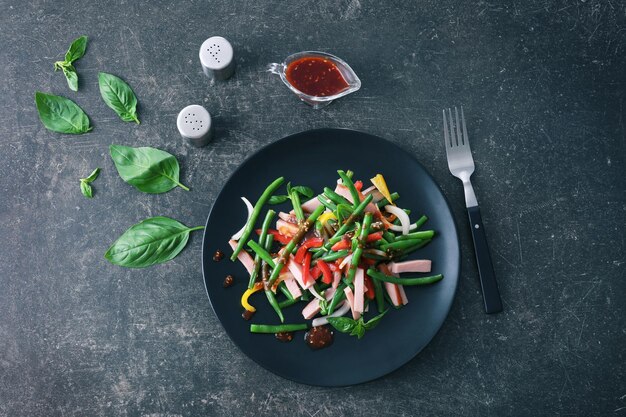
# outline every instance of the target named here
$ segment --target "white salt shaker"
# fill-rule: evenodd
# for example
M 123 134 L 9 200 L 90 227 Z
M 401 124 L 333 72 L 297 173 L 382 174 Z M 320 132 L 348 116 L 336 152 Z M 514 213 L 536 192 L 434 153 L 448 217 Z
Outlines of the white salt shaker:
M 218 80 L 225 80 L 233 75 L 235 68 L 234 52 L 231 44 L 224 38 L 220 36 L 214 36 L 204 41 L 200 48 L 199 55 L 203 71 L 207 77 Z
M 207 145 L 211 141 L 213 134 L 213 127 L 211 117 L 208 111 L 203 107 L 199 105 L 189 105 L 180 111 L 177 118 L 177 127 L 182 137 L 193 146 L 200 147 Z

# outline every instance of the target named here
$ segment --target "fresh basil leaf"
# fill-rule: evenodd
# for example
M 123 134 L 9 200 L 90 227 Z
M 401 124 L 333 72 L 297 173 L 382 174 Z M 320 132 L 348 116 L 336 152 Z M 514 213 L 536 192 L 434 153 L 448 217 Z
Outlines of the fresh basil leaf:
M 329 304 L 329 302 L 328 301 L 324 299 L 319 301 L 320 310 L 320 314 L 322 315 L 326 315 L 328 310 Z
M 356 323 L 354 327 L 350 333 L 350 335 L 355 336 L 359 339 L 361 339 L 365 334 L 365 327 L 363 323 L 362 316 Z
M 80 179 L 83 181 L 87 183 L 90 183 L 94 181 L 98 176 L 100 172 L 100 168 L 97 168 L 92 171 L 92 172 L 88 177 Z
M 135 148 L 118 145 L 110 145 L 110 153 L 119 174 L 124 181 L 132 185 L 142 192 L 154 194 L 166 192 L 177 186 L 179 186 L 189 192 L 189 188 L 179 182 L 179 166 L 178 162 L 174 156 L 164 151 L 155 148 L 147 147 L 141 147 Z
M 311 188 L 304 186 L 295 186 L 290 188 L 295 191 L 308 198 L 312 198 L 314 192 Z
M 35 92 L 35 100 L 40 119 L 45 127 L 50 130 L 61 133 L 80 134 L 85 133 L 92 130 L 89 119 L 83 110 L 74 102 L 64 97 L 39 92 Z
M 268 203 L 274 205 L 283 203 L 289 199 L 289 196 L 285 195 L 274 195 L 269 198 Z
M 81 191 L 84 196 L 88 198 L 92 198 L 93 196 L 92 188 L 90 184 L 83 179 L 80 180 L 80 185 Z
M 370 330 L 376 327 L 384 315 L 387 313 L 388 309 L 366 322 L 364 323 L 364 327 L 366 330 Z
M 78 91 L 78 76 L 76 72 L 74 67 L 70 64 L 71 65 L 65 66 L 63 68 L 63 72 L 66 78 L 68 86 L 72 91 Z
M 340 332 L 344 333 L 348 333 L 352 331 L 356 327 L 357 323 L 356 321 L 350 318 L 344 317 L 328 317 L 327 319 L 329 324 L 331 324 L 334 328 Z
M 140 122 L 137 116 L 136 105 L 137 107 L 137 99 L 133 91 L 128 84 L 118 77 L 111 74 L 100 72 L 98 76 L 100 92 L 105 103 L 118 114 L 121 119 L 128 122 L 135 121 L 138 125 Z
M 87 44 L 87 36 L 83 35 L 73 41 L 65 55 L 65 62 L 70 63 L 70 64 L 82 57 L 85 53 Z
M 132 226 L 121 235 L 105 253 L 105 258 L 114 264 L 132 268 L 141 268 L 168 261 L 177 256 L 187 244 L 191 231 L 203 229 L 205 226 L 190 228 L 175 220 L 165 217 L 152 217 Z

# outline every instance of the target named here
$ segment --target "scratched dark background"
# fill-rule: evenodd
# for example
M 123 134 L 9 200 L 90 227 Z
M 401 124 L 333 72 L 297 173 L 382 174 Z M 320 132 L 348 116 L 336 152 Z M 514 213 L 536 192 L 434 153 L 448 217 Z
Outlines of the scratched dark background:
M 505 5 L 476 1 L 187 1 L 125 1 L 95 2 L 2 0 L 0 28 L 0 416 L 373 416 L 377 415 L 524 416 L 626 416 L 626 285 L 624 273 L 625 175 L 626 8 L 621 1 L 510 1 Z M 388 138 L 416 155 L 437 180 L 451 203 L 460 228 L 463 270 L 455 303 L 441 331 L 420 355 L 393 374 L 364 385 L 332 390 L 298 385 L 272 375 L 241 354 L 224 333 L 206 298 L 201 271 L 201 235 L 194 235 L 185 251 L 172 262 L 140 271 L 111 266 L 102 256 L 110 243 L 130 225 L 148 216 L 167 215 L 192 226 L 202 224 L 225 179 L 248 154 L 285 135 L 321 126 L 355 128 Z M 505 307 L 503 314 L 484 315 L 460 183 L 448 174 L 441 137 L 441 108 L 464 103 L 477 166 L 474 184 L 481 205 Z M 363 81 L 363 89 L 318 112 L 301 103 L 264 67 L 297 51 L 313 49 L 334 53 L 350 63 Z M 174 153 L 181 161 L 183 182 L 193 191 L 174 190 L 162 195 L 143 195 L 121 181 L 107 155 L 109 143 L 158 147 Z M 82 137 L 48 132 L 39 122 L 33 101 L 36 89 L 71 97 L 88 112 L 95 129 Z M 108 71 L 127 79 L 139 97 L 141 126 L 122 122 L 100 101 L 96 72 Z M 218 34 L 230 38 L 236 51 L 237 73 L 231 80 L 214 85 L 202 74 L 197 54 L 203 39 Z M 178 110 L 191 103 L 203 104 L 214 116 L 217 137 L 207 148 L 195 149 L 183 144 L 174 124 Z M 62 75 L 51 68 L 72 40 L 83 33 L 90 37 L 87 55 L 76 64 L 80 79 L 79 93 L 69 91 Z M 91 201 L 80 195 L 78 180 L 97 166 L 103 169 Z

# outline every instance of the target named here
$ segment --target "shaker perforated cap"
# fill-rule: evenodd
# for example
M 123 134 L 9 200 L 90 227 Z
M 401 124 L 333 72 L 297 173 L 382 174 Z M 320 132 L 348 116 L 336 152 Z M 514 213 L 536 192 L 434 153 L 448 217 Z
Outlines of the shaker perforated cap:
M 207 145 L 212 138 L 213 130 L 211 117 L 208 111 L 203 107 L 199 105 L 189 105 L 182 110 L 178 115 L 177 120 L 177 126 L 181 136 L 187 140 L 191 144 L 198 147 Z
M 199 52 L 200 61 L 204 72 L 208 77 L 220 80 L 224 80 L 230 77 L 234 72 L 235 67 L 234 52 L 231 44 L 225 38 L 218 36 L 214 36 L 204 41 Z

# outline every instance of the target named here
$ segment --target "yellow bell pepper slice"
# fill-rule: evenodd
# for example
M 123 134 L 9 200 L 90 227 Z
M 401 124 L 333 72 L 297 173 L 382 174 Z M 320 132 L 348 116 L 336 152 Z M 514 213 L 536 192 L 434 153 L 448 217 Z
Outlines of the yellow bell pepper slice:
M 259 282 L 255 283 L 254 287 L 251 289 L 247 289 L 243 294 L 241 298 L 241 304 L 244 309 L 251 312 L 255 312 L 256 308 L 248 303 L 248 298 L 254 293 L 260 291 L 263 287 L 263 283 Z
M 325 224 L 328 220 L 332 219 L 337 220 L 336 216 L 331 212 L 326 212 L 321 215 L 320 216 L 318 219 L 322 224 Z
M 377 174 L 374 178 L 370 178 L 372 183 L 391 204 L 395 206 L 393 202 L 389 191 L 386 182 L 384 178 L 381 174 Z

